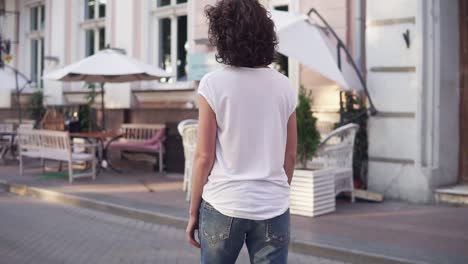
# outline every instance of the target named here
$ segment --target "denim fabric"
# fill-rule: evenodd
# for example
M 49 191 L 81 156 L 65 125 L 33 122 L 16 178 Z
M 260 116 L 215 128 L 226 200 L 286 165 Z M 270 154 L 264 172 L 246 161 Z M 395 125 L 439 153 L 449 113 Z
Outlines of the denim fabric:
M 281 215 L 267 220 L 250 220 L 226 216 L 218 211 L 203 199 L 199 213 L 199 229 L 198 236 L 201 246 L 201 264 L 226 264 L 235 263 L 241 249 L 245 241 L 247 247 L 251 264 L 265 264 L 275 263 L 282 264 L 287 263 L 289 238 L 290 238 L 290 222 L 289 209 Z

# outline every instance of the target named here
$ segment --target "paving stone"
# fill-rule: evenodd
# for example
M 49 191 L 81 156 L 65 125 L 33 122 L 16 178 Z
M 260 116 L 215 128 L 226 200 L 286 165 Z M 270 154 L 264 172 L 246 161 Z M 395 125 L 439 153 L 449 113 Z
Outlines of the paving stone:
M 185 241 L 185 232 L 181 229 L 138 221 L 91 210 L 43 202 L 30 197 L 20 197 L 5 193 L 0 193 L 0 210 L 2 218 L 2 226 L 8 228 L 0 228 L 0 263 L 10 263 L 21 264 L 26 263 L 43 264 L 111 263 L 135 264 L 148 263 L 199 263 L 199 250 L 188 245 Z M 339 262 L 297 254 L 290 254 L 289 263 L 295 264 L 302 263 L 335 264 Z M 237 262 L 241 264 L 248 263 L 248 255 L 244 246 Z

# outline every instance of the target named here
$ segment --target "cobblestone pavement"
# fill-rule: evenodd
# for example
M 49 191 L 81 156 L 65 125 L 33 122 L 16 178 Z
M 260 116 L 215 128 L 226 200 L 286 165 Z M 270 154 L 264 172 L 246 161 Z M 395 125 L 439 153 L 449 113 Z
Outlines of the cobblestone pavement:
M 170 227 L 152 224 L 91 210 L 48 203 L 29 197 L 22 197 L 0 192 L 0 263 L 32 263 L 36 264 L 75 263 L 199 263 L 199 251 L 185 243 L 184 231 Z M 290 254 L 289 263 L 307 263 L 330 264 L 339 262 L 297 254 Z M 245 247 L 236 263 L 249 263 Z

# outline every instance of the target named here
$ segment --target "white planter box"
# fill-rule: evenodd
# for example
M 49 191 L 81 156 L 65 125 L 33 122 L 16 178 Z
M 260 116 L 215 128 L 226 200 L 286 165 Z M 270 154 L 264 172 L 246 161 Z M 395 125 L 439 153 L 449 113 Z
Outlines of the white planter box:
M 295 170 L 291 184 L 290 209 L 291 214 L 306 216 L 317 216 L 335 211 L 335 190 L 334 169 L 321 169 L 317 170 Z

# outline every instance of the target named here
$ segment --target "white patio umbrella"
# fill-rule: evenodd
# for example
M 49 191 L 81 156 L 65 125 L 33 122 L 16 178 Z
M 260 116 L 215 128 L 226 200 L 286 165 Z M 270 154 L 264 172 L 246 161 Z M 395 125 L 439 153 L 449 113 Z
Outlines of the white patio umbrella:
M 361 75 L 346 48 L 334 31 L 314 8 L 309 13 L 313 11 L 325 25 L 325 27 L 321 27 L 307 15 L 294 13 L 285 11 L 270 10 L 275 25 L 278 38 L 278 51 L 283 54 L 296 60 L 300 63 L 319 73 L 326 78 L 334 82 L 344 90 L 364 90 L 368 98 L 370 106 L 371 113 L 375 113 L 376 111 Z
M 105 49 L 93 55 L 60 69 L 51 72 L 42 77 L 46 79 L 64 81 L 72 81 L 99 82 L 101 85 L 101 104 L 103 117 L 102 120 L 102 125 L 104 129 L 104 83 L 116 83 L 138 81 L 158 80 L 163 77 L 170 77 L 171 75 L 162 69 L 152 65 L 144 63 L 123 54 L 114 49 Z
M 307 15 L 294 13 L 283 11 L 271 10 L 272 18 L 275 24 L 279 43 L 278 48 L 279 52 L 294 59 L 339 85 L 344 90 L 349 90 L 354 89 L 359 90 L 362 88 L 354 74 L 346 71 L 350 68 L 346 59 L 341 61 L 341 70 L 338 65 L 336 42 L 331 36 L 326 35 L 322 28 L 315 24 Z

